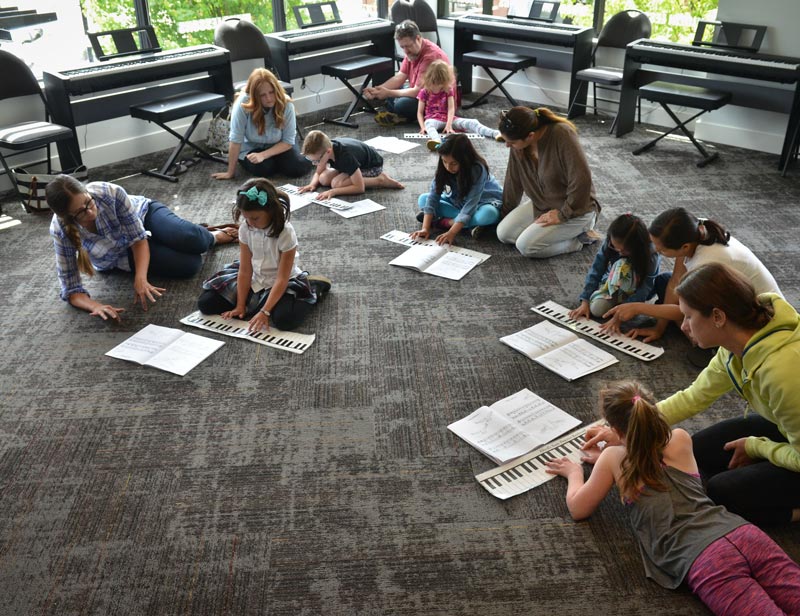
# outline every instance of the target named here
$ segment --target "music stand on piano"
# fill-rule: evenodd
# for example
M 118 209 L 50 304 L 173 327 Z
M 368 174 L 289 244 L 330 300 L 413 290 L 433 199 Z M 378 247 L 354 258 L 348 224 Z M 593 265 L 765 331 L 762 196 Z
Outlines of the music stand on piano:
M 760 47 L 766 32 L 766 26 L 707 20 L 699 20 L 692 45 L 697 46 L 727 49 L 757 53 Z M 706 33 L 707 28 L 713 32 L 711 40 L 707 40 Z
M 161 49 L 152 26 L 139 27 L 97 32 L 87 32 L 94 52 L 98 60 L 102 61 L 114 58 L 150 52 L 159 52 Z M 138 41 L 133 37 L 138 34 Z
M 560 1 L 538 0 L 532 0 L 527 15 L 518 15 L 509 10 L 508 17 L 510 18 L 527 19 L 552 23 L 556 20 L 561 3 Z
M 293 6 L 293 9 L 299 29 L 303 29 L 315 26 L 330 24 L 341 23 L 341 19 L 339 14 L 337 4 L 333 1 Z

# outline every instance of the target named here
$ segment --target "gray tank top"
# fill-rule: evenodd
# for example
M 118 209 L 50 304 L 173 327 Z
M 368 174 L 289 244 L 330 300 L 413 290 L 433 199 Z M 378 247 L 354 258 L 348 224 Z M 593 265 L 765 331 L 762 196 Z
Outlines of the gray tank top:
M 636 501 L 628 505 L 631 524 L 638 540 L 646 575 L 665 588 L 674 589 L 680 585 L 694 561 L 708 545 L 748 522 L 744 519 L 713 503 L 704 492 L 700 478 L 666 465 L 663 472 L 669 491 L 661 492 L 645 487 Z

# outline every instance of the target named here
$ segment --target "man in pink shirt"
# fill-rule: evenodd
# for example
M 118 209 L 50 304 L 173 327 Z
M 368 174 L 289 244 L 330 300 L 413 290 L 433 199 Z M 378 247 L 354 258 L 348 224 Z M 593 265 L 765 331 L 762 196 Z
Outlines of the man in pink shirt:
M 379 112 L 375 118 L 380 125 L 388 126 L 408 122 L 416 121 L 418 102 L 416 97 L 422 86 L 422 77 L 429 64 L 435 60 L 442 60 L 447 63 L 451 63 L 445 52 L 434 43 L 422 37 L 416 23 L 406 19 L 395 27 L 395 39 L 405 55 L 399 71 L 392 77 L 380 85 L 366 88 L 364 94 L 367 99 L 386 101 L 386 111 Z

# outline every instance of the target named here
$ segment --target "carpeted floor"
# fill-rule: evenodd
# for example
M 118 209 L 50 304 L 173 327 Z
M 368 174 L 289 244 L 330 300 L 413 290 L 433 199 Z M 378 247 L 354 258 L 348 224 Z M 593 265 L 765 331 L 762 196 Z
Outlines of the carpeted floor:
M 621 354 L 616 365 L 571 384 L 500 343 L 497 339 L 542 320 L 528 309 L 547 298 L 572 306 L 597 247 L 541 262 L 527 260 L 490 237 L 476 242 L 464 233 L 459 244 L 493 255 L 459 283 L 387 265 L 404 248 L 378 238 L 389 229 L 414 230 L 416 197 L 428 187 L 437 158 L 422 146 L 402 155 L 385 155 L 385 169 L 407 185 L 404 191 L 379 190 L 367 195 L 388 209 L 348 221 L 313 204 L 293 215 L 303 268 L 332 277 L 335 286 L 302 330 L 318 334 L 316 344 L 300 356 L 233 339 L 183 378 L 103 356 L 105 352 L 149 323 L 181 328 L 177 320 L 194 310 L 201 280 L 237 255 L 236 247 L 221 247 L 208 255 L 201 275 L 190 281 L 162 281 L 168 293 L 146 312 L 133 306 L 131 279 L 123 274 L 97 275 L 89 287 L 95 296 L 128 309 L 121 325 L 95 320 L 59 301 L 46 215 L 26 214 L 7 198 L 3 210 L 23 223 L 0 231 L 0 340 L 4 357 L 0 371 L 0 615 L 354 614 L 453 615 L 635 614 L 694 615 L 708 612 L 687 590 L 666 591 L 646 579 L 620 503 L 610 496 L 588 522 L 572 523 L 563 502 L 565 483 L 560 479 L 505 502 L 492 498 L 473 478 L 494 464 L 446 430 L 446 425 L 525 386 L 584 421 L 591 421 L 598 385 L 612 379 L 640 378 L 662 396 L 690 383 L 697 371 L 685 359 L 690 344 L 674 329 L 664 338 L 665 356 L 649 364 Z M 777 156 L 724 147 L 719 161 L 701 171 L 691 144 L 671 140 L 636 158 L 629 152 L 650 137 L 643 126 L 621 140 L 606 135 L 608 124 L 590 116 L 577 122 L 603 208 L 600 231 L 618 214 L 631 210 L 649 220 L 662 209 L 680 205 L 724 224 L 763 259 L 795 306 L 800 298 L 797 231 L 800 214 L 800 170 L 795 165 L 786 179 L 777 174 Z M 236 184 L 208 179 L 221 166 L 204 161 L 172 185 L 136 174 L 118 181 L 130 192 L 160 199 L 190 221 L 228 222 Z M 686 426 L 690 431 L 743 411 L 741 401 L 728 396 Z M 92 170 L 92 179 L 112 180 L 137 172 L 147 161 L 132 160 Z M 485 140 L 477 145 L 502 180 L 508 152 L 500 144 Z M 800 561 L 800 526 L 768 531 L 794 558 Z M 358 132 L 325 125 L 331 135 L 402 135 L 403 128 L 386 132 L 362 115 Z M 494 99 L 491 105 L 464 114 L 493 125 L 505 101 Z M 300 118 L 306 127 L 321 119 L 321 113 Z

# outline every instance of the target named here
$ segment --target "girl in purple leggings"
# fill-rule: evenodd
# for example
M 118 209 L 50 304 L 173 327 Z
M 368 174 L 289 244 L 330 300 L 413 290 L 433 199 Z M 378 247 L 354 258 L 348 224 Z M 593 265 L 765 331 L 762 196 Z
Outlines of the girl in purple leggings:
M 704 493 L 692 449 L 692 438 L 682 429 L 672 430 L 660 414 L 651 393 L 637 383 L 622 382 L 607 386 L 600 393 L 601 413 L 609 425 L 605 448 L 587 451 L 585 461 L 595 461 L 590 477 L 585 483 L 582 466 L 564 458 L 550 462 L 548 472 L 568 478 L 566 504 L 574 520 L 588 518 L 615 484 L 628 511 L 633 529 L 640 545 L 646 575 L 665 588 L 675 589 L 685 580 L 692 591 L 717 615 L 746 616 L 800 615 L 800 567 L 760 529 L 712 502 Z

